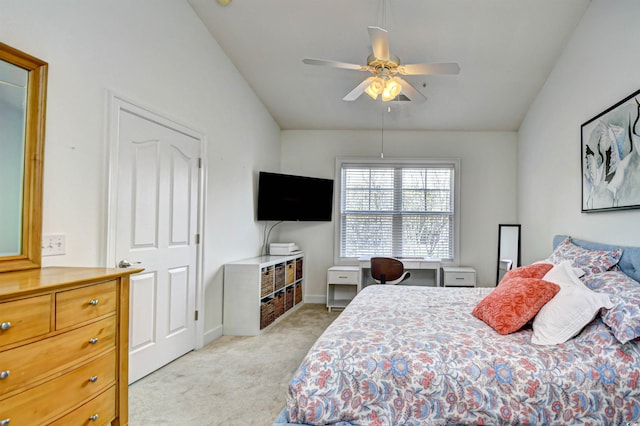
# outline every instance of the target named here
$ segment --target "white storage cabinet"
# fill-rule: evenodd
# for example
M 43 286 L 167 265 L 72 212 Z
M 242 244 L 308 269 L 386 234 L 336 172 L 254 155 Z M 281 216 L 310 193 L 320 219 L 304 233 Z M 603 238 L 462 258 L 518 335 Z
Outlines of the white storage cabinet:
M 223 335 L 257 335 L 269 328 L 287 315 L 300 305 L 303 299 L 304 259 L 304 253 L 299 253 L 294 255 L 284 256 L 262 256 L 225 264 L 224 269 L 224 286 Z
M 461 266 L 445 266 L 443 269 L 444 276 L 443 280 L 444 287 L 476 287 L 476 272 L 474 268 Z
M 327 308 L 330 312 L 334 308 L 344 309 L 348 304 L 358 292 L 358 284 L 359 268 L 356 266 L 333 266 L 327 270 Z

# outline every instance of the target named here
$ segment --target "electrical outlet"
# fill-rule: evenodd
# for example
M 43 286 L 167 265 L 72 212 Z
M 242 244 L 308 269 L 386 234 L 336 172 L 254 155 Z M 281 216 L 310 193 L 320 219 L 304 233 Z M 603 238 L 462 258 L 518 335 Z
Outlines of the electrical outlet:
M 64 255 L 66 252 L 66 234 L 47 234 L 43 235 L 42 242 L 42 256 Z

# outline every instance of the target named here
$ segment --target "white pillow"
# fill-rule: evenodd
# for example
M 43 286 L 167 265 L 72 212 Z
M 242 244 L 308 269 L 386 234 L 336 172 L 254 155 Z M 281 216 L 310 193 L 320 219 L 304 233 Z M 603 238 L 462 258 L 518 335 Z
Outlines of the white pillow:
M 571 264 L 571 268 L 574 274 L 579 278 L 580 278 L 585 275 L 585 271 L 582 269 L 577 267 L 573 267 Z M 535 264 L 540 263 L 542 263 L 553 264 L 553 263 L 547 260 L 542 260 L 534 262 Z
M 574 267 L 572 266 L 571 268 L 576 277 L 579 278 L 583 277 L 585 275 L 585 271 L 583 269 L 576 267 Z
M 540 310 L 533 321 L 533 334 L 531 339 L 532 343 L 540 345 L 547 345 L 564 343 L 579 333 L 598 313 L 601 307 L 610 308 L 614 305 L 606 294 L 597 293 L 589 289 L 577 278 L 570 261 L 564 261 L 554 267 L 541 279 L 560 285 L 560 291 L 546 304 Z

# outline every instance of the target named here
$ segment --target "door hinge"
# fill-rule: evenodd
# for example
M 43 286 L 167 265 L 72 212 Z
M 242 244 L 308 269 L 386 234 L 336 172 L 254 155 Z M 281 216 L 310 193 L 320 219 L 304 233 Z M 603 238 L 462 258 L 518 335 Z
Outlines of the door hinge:
M 196 234 L 195 237 L 195 244 L 200 244 L 200 234 Z
M 197 309 L 195 312 L 195 321 L 199 321 L 198 320 L 199 313 Z

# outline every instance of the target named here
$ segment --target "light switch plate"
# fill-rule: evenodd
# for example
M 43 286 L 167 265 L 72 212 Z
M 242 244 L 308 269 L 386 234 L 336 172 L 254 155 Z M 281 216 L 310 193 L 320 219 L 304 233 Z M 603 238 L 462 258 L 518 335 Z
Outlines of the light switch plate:
M 44 234 L 42 240 L 42 256 L 64 255 L 66 252 L 66 234 Z

